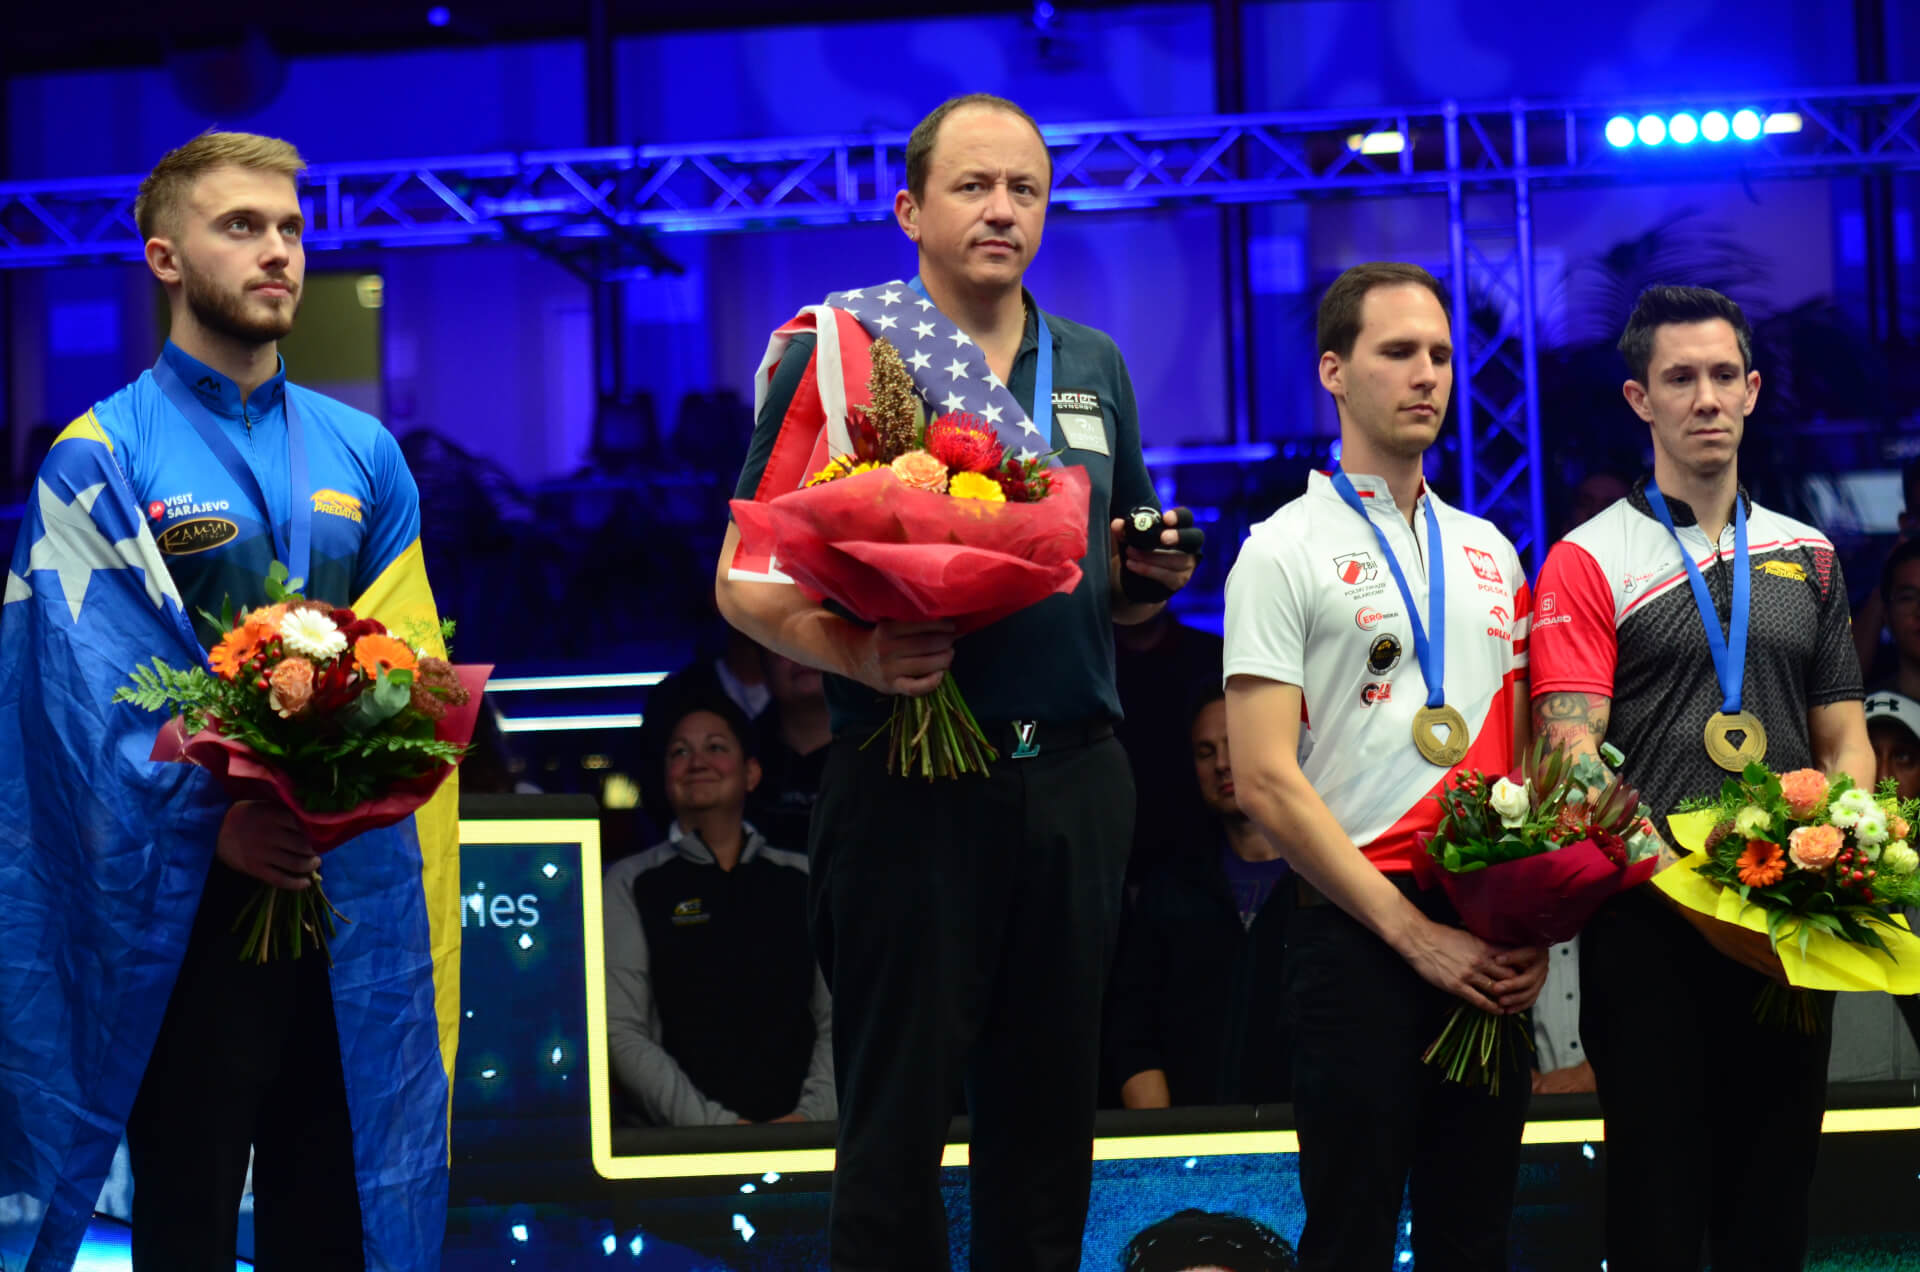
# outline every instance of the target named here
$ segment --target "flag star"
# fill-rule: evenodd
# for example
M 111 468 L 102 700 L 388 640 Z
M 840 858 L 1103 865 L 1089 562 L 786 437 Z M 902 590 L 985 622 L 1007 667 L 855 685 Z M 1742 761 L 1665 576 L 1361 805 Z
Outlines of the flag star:
M 843 294 L 843 298 L 849 300 L 864 298 L 863 293 L 863 289 L 851 289 Z
M 916 301 L 917 306 L 920 310 L 924 311 L 933 307 L 930 301 L 924 297 Z
M 989 403 L 983 409 L 982 414 L 989 422 L 998 425 L 1001 421 L 1001 416 L 1003 412 L 1003 407 Z
M 915 370 L 928 370 L 930 363 L 930 356 L 922 352 L 916 352 L 907 360 Z
M 900 298 L 900 293 L 890 289 L 881 294 L 879 298 L 887 305 L 891 306 L 897 304 Z
M 0 604 L 9 604 L 30 598 L 33 594 L 31 587 L 24 578 L 14 574 L 9 570 L 6 576 L 4 598 Z
M 922 339 L 929 338 L 934 334 L 935 330 L 934 326 L 930 323 L 923 321 L 914 326 L 913 330 L 916 336 Z
M 957 329 L 947 337 L 950 340 L 958 347 L 973 344 L 971 337 L 964 332 Z
M 1038 453 L 1030 449 L 1023 449 L 1017 453 L 1017 458 L 1023 463 L 1028 463 L 1038 459 Z
M 1028 419 L 1023 419 L 1020 423 L 1021 429 L 1026 432 L 1038 436 L 1039 432 L 1036 426 Z
M 138 535 L 111 543 L 91 516 L 91 509 L 105 487 L 104 481 L 78 492 L 71 501 L 63 502 L 43 479 L 39 484 L 39 506 L 45 533 L 31 548 L 27 571 L 50 570 L 57 574 L 73 620 L 78 623 L 93 572 L 136 567 L 144 572 L 147 595 L 158 608 L 167 597 L 179 603 L 179 594 L 149 538 L 144 548 Z M 6 594 L 9 600 L 19 599 L 10 576 Z
M 882 329 L 892 329 L 897 326 L 897 319 L 890 315 L 880 314 L 876 320 L 877 326 Z
M 952 380 L 969 378 L 968 368 L 960 359 L 954 358 L 945 369 Z
M 966 404 L 964 399 L 957 394 L 950 391 L 943 402 L 944 408 L 949 411 L 958 411 L 963 410 Z
M 999 378 L 997 374 L 990 371 L 989 375 L 986 382 L 990 389 L 1004 389 L 1005 385 Z
M 844 311 L 857 319 L 860 317 L 859 311 L 849 306 L 845 306 Z

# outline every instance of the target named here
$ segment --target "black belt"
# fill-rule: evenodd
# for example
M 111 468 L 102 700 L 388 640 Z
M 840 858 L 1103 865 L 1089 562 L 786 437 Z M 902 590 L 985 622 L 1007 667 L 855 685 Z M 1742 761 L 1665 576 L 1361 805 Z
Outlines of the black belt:
M 1321 892 L 1304 877 L 1296 874 L 1297 906 L 1303 908 L 1334 904 L 1329 897 Z M 1414 875 L 1410 872 L 1385 873 L 1386 878 L 1405 895 L 1411 897 L 1421 891 Z
M 1100 718 L 1070 722 L 981 720 L 980 726 L 988 741 L 998 752 L 1002 760 L 1030 758 L 1041 753 L 1088 746 L 1114 736 L 1112 720 Z

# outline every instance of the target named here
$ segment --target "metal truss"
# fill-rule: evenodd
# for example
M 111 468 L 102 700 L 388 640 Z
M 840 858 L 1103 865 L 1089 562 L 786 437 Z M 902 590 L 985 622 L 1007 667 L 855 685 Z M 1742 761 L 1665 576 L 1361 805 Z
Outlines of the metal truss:
M 1834 90 L 1562 102 L 1451 103 L 1386 111 L 1335 110 L 1113 121 L 1049 127 L 1045 132 L 1055 166 L 1053 206 L 1083 212 L 1196 204 L 1426 194 L 1447 196 L 1456 315 L 1495 315 L 1492 325 L 1467 323 L 1466 355 L 1458 372 L 1464 504 L 1500 523 L 1537 562 L 1546 545 L 1538 453 L 1539 419 L 1530 199 L 1536 188 L 1647 182 L 1813 178 L 1920 170 L 1920 84 Z M 903 180 L 905 133 L 452 156 L 413 161 L 317 165 L 304 189 L 311 248 L 400 247 L 509 240 L 532 244 L 581 276 L 607 280 L 674 270 L 659 236 L 843 223 L 886 217 Z M 132 206 L 137 177 L 0 183 L 0 268 L 37 268 L 140 256 Z M 1797 124 L 1750 140 L 1612 147 L 1603 134 L 1613 116 L 1743 110 Z M 1467 195 L 1490 191 L 1508 212 L 1486 226 L 1467 224 Z

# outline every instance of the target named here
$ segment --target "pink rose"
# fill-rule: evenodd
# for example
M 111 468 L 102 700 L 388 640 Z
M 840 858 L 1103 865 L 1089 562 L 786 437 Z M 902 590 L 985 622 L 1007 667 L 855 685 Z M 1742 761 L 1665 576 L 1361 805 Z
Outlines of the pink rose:
M 1783 796 L 1796 817 L 1804 818 L 1813 814 L 1827 794 L 1829 783 L 1825 774 L 1815 769 L 1800 769 L 1781 775 L 1780 782 Z
M 901 455 L 892 461 L 890 469 L 897 478 L 910 487 L 935 493 L 945 493 L 948 483 L 948 472 L 946 464 L 925 450 L 914 450 Z
M 1825 871 L 1834 863 L 1844 844 L 1844 836 L 1839 828 L 1826 824 L 1796 828 L 1789 836 L 1789 856 L 1800 869 L 1812 871 Z
M 305 657 L 288 657 L 274 667 L 269 676 L 270 704 L 281 717 L 288 718 L 301 714 L 311 705 L 314 689 L 315 668 Z

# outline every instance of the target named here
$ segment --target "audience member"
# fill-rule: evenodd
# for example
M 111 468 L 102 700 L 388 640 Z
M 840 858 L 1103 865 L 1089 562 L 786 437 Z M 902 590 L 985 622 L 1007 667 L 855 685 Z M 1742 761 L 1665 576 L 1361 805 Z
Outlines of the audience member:
M 748 796 L 762 776 L 751 749 L 754 732 L 733 700 L 719 694 L 678 699 L 672 717 L 660 720 L 668 738 L 664 762 L 667 797 L 675 818 L 664 843 L 618 862 L 605 877 L 606 984 L 609 1056 L 622 1102 L 641 1125 L 691 1125 L 832 1119 L 835 1115 L 828 991 L 813 961 L 806 928 L 806 855 L 773 847 L 743 817 Z
M 1133 842 L 1126 878 L 1132 892 L 1158 863 L 1190 842 L 1192 826 L 1204 811 L 1189 783 L 1153 781 L 1151 774 L 1176 774 L 1189 763 L 1187 734 L 1192 704 L 1205 689 L 1221 684 L 1222 640 L 1212 633 L 1183 624 L 1169 608 L 1137 625 L 1115 627 L 1116 687 L 1125 718 L 1114 727 L 1135 776 L 1137 798 Z
M 1892 612 L 1890 575 L 1903 550 L 1907 551 L 1906 561 L 1914 560 L 1912 545 L 1920 531 L 1920 457 L 1908 462 L 1902 473 L 1903 510 L 1898 519 L 1898 537 L 1876 587 L 1862 601 L 1854 616 L 1853 635 L 1860 664 L 1870 686 L 1885 679 L 1891 674 L 1899 649 L 1898 616 Z M 1920 684 L 1920 652 L 1912 652 L 1916 645 L 1910 640 L 1905 662 L 1916 669 L 1910 672 L 1911 680 L 1901 691 L 1919 697 L 1915 687 Z M 1909 600 L 1906 619 L 1909 630 L 1920 624 L 1920 613 L 1916 613 L 1916 603 Z M 1892 645 L 1882 643 L 1883 630 L 1893 633 Z M 1920 576 L 1915 576 L 1915 585 L 1920 587 Z
M 805 851 L 811 815 L 832 736 L 822 672 L 768 650 L 762 650 L 766 681 L 773 702 L 754 724 L 759 731 L 759 756 L 764 777 L 748 801 L 752 820 L 774 846 Z
M 1920 538 L 1907 538 L 1894 547 L 1881 573 L 1879 586 L 1855 623 L 1856 639 L 1867 621 L 1872 621 L 1876 637 L 1883 624 L 1891 640 L 1891 652 L 1884 673 L 1868 680 L 1876 688 L 1892 689 L 1912 700 L 1920 700 Z M 1881 617 L 1869 619 L 1868 611 L 1877 609 Z
M 1185 1209 L 1142 1230 L 1129 1242 L 1123 1254 L 1122 1272 L 1294 1272 L 1299 1267 L 1293 1247 L 1266 1224 L 1242 1215 Z
M 697 647 L 702 651 L 688 664 L 652 688 L 647 697 L 642 722 L 635 741 L 634 771 L 639 775 L 640 806 L 662 832 L 670 813 L 663 784 L 663 763 L 672 723 L 679 719 L 686 703 L 726 697 L 751 723 L 758 721 L 773 699 L 766 678 L 761 647 L 750 638 L 721 622 L 709 599 L 707 613 L 709 633 Z
M 1287 1101 L 1291 1082 L 1290 1050 L 1282 1000 L 1282 959 L 1294 894 L 1287 864 L 1236 804 L 1223 698 L 1217 683 L 1193 717 L 1187 734 L 1204 814 L 1185 826 L 1186 850 L 1167 855 L 1147 877 L 1123 933 L 1110 991 L 1107 1025 L 1107 1070 L 1127 1108 Z

